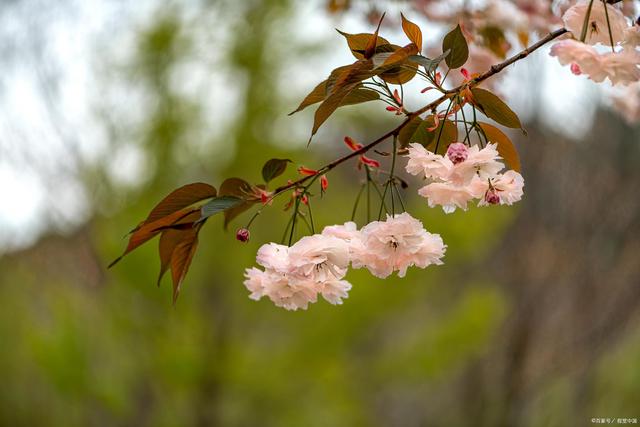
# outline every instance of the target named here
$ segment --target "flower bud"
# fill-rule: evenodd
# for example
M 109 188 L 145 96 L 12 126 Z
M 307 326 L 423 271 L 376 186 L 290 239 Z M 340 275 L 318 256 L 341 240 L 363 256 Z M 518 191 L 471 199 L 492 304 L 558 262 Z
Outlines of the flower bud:
M 453 143 L 449 145 L 446 153 L 448 157 L 452 163 L 456 164 L 460 163 L 464 161 L 468 158 L 468 149 L 466 145 L 462 143 Z
M 500 203 L 500 197 L 497 193 L 495 189 L 491 188 L 485 194 L 484 199 L 486 203 L 492 205 L 496 205 Z
M 328 180 L 326 176 L 327 175 L 322 175 L 320 179 L 321 187 L 322 191 L 325 192 L 327 191 L 329 184 Z
M 582 73 L 580 66 L 576 63 L 572 63 L 570 66 L 570 68 L 571 72 L 575 75 L 581 75 Z
M 250 237 L 250 233 L 248 229 L 244 228 L 240 228 L 242 229 L 238 229 L 236 235 L 236 239 L 241 242 L 245 242 L 249 241 Z

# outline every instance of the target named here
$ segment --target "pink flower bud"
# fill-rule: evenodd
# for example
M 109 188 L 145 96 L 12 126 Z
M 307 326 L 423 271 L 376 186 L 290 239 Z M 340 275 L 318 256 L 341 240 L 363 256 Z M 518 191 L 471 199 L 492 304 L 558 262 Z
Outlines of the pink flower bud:
M 576 63 L 572 63 L 570 66 L 570 68 L 571 72 L 575 75 L 581 75 L 582 73 L 580 66 Z
M 236 239 L 241 242 L 247 242 L 250 238 L 250 234 L 249 230 L 245 228 L 241 228 L 240 230 L 239 228 L 236 234 Z
M 495 189 L 489 189 L 485 194 L 484 199 L 486 203 L 492 205 L 496 205 L 500 203 L 500 197 L 497 193 Z
M 460 163 L 464 161 L 468 158 L 468 149 L 466 145 L 462 143 L 453 143 L 448 146 L 447 155 L 449 159 L 450 159 L 452 163 L 456 164 Z

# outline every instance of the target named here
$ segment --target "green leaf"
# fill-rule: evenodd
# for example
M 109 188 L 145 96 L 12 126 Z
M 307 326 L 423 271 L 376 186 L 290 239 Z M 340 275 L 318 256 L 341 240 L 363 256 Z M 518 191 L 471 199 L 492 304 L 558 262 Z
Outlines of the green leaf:
M 479 88 L 473 88 L 471 90 L 473 98 L 473 102 L 486 116 L 507 127 L 512 128 L 519 128 L 523 130 L 522 125 L 516 113 L 503 101 L 499 97 L 487 90 Z
M 431 141 L 427 144 L 422 144 L 429 150 L 437 154 L 444 155 L 446 152 L 449 145 L 458 140 L 458 130 L 456 125 L 452 121 L 447 119 L 440 122 L 438 128 L 428 133 Z M 426 129 L 434 126 L 433 116 L 429 116 L 423 125 Z
M 286 159 L 278 159 L 274 158 L 267 161 L 264 165 L 262 169 L 262 176 L 265 183 L 268 183 L 275 178 L 283 174 L 286 169 L 287 165 L 292 160 Z
M 373 90 L 366 88 L 362 86 L 359 86 L 348 94 L 341 102 L 340 106 L 354 105 L 371 101 L 378 100 L 380 97 L 379 93 Z
M 245 202 L 244 200 L 237 197 L 231 196 L 220 196 L 213 199 L 201 207 L 201 221 L 209 217 L 218 213 L 237 206 Z
M 411 55 L 408 59 L 421 65 L 424 67 L 426 72 L 430 73 L 436 70 L 439 65 L 451 52 L 451 50 L 446 50 L 445 52 L 437 57 L 432 59 L 419 55 Z
M 424 144 L 427 140 L 427 133 L 423 126 L 420 126 L 423 124 L 424 120 L 418 116 L 416 116 L 406 125 L 402 128 L 398 135 L 398 140 L 400 148 L 405 148 L 411 143 L 417 143 Z
M 467 42 L 462 32 L 460 25 L 459 25 L 446 35 L 443 40 L 442 48 L 443 52 L 450 50 L 451 52 L 445 59 L 447 66 L 451 69 L 459 68 L 463 66 L 468 59 L 469 51 Z

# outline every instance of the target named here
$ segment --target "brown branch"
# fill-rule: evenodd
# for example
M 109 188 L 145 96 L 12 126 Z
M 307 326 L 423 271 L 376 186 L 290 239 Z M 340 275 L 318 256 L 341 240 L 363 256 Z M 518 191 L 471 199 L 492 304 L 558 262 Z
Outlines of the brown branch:
M 549 42 L 569 32 L 564 27 L 552 32 L 532 45 L 501 63 L 492 66 L 489 70 L 477 77 L 451 90 L 446 91 L 445 94 L 423 107 L 413 112 L 407 114 L 405 120 L 392 130 L 379 137 L 363 147 L 333 161 L 318 170 L 318 175 L 326 173 L 342 163 L 365 153 L 390 137 L 397 134 L 413 119 L 423 113 L 434 110 L 443 102 L 454 97 L 464 89 L 474 87 L 503 70 L 503 69 L 516 62 L 527 57 L 533 52 Z M 278 187 L 274 192 L 272 198 L 277 195 L 290 189 L 298 187 L 317 175 L 305 176 L 288 184 Z

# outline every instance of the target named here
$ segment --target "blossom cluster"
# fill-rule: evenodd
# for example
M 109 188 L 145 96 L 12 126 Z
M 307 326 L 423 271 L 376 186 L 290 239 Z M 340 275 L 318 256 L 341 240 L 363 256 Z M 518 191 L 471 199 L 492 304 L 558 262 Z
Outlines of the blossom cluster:
M 399 277 L 404 277 L 408 268 L 412 266 L 423 268 L 433 264 L 440 265 L 446 249 L 441 236 L 426 231 L 421 222 L 407 213 L 393 216 L 387 216 L 386 221 L 373 221 L 359 230 L 354 222 L 325 227 L 322 233 L 304 237 L 290 247 L 273 243 L 263 245 L 257 253 L 257 263 L 265 269 L 251 268 L 246 270 L 244 284 L 251 293 L 250 298 L 256 300 L 266 296 L 277 306 L 290 310 L 306 309 L 309 303 L 315 303 L 319 294 L 331 304 L 341 304 L 352 285 L 344 279 L 350 265 L 354 269 L 365 268 L 378 278 L 386 278 L 396 271 Z
M 582 36 L 585 19 L 589 13 L 584 42 L 574 39 L 568 39 L 560 41 L 552 46 L 550 55 L 557 57 L 561 65 L 570 65 L 572 72 L 577 75 L 584 74 L 597 83 L 608 79 L 614 85 L 620 84 L 625 85 L 640 81 L 640 53 L 637 49 L 640 44 L 640 26 L 630 24 L 622 12 L 616 8 L 598 1 L 591 5 L 583 0 L 571 7 L 563 16 L 564 25 L 575 37 Z M 597 45 L 602 45 L 601 50 L 608 46 L 609 51 L 600 52 Z
M 518 172 L 511 170 L 501 173 L 504 167 L 495 144 L 487 144 L 484 148 L 480 148 L 476 145 L 469 147 L 462 143 L 454 143 L 449 146 L 446 155 L 442 156 L 429 151 L 419 144 L 415 143 L 409 145 L 408 161 L 405 169 L 409 174 L 422 176 L 430 182 L 417 192 L 427 199 L 429 207 L 442 206 L 445 213 L 452 213 L 458 208 L 466 210 L 469 202 L 475 199 L 479 199 L 479 206 L 498 204 L 510 205 L 520 200 L 523 194 L 524 179 Z

